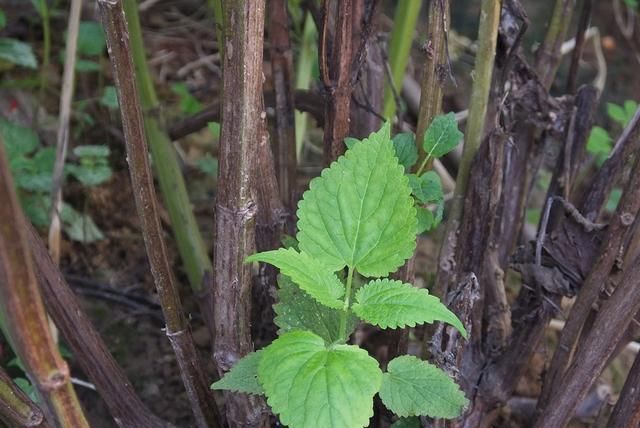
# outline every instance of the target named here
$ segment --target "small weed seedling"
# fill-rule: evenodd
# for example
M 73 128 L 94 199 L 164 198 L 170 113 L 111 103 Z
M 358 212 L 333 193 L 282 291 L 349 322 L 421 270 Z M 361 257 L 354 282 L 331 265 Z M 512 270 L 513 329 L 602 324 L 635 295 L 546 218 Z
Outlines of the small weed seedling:
M 442 213 L 442 192 L 437 174 L 431 173 L 413 175 L 407 173 L 418 159 L 413 135 L 404 134 L 391 138 L 389 123 L 363 141 L 348 139 L 349 150 L 313 181 L 299 204 L 297 246 L 256 254 L 248 258 L 247 262 L 266 262 L 280 269 L 279 300 L 275 307 L 279 337 L 267 347 L 244 357 L 212 388 L 266 395 L 268 403 L 284 425 L 294 428 L 358 428 L 367 426 L 373 413 L 373 396 L 378 393 L 383 403 L 400 417 L 425 415 L 436 418 L 453 418 L 460 415 L 468 401 L 452 379 L 437 367 L 410 355 L 403 355 L 389 362 L 386 373 L 382 372 L 378 362 L 363 349 L 347 343 L 359 320 L 384 328 L 400 328 L 441 321 L 451 324 L 466 338 L 467 333 L 458 318 L 426 290 L 386 277 L 405 263 L 414 253 L 417 233 L 432 228 L 440 220 Z M 425 137 L 424 146 L 429 157 L 441 157 L 458 144 L 462 136 L 451 114 L 436 118 Z M 428 208 L 435 204 L 435 216 Z

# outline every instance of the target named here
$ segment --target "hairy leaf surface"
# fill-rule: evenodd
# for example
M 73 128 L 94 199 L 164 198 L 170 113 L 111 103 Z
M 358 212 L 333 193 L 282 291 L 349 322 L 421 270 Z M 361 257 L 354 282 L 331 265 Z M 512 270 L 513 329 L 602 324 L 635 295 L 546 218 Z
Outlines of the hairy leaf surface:
M 439 115 L 435 117 L 424 135 L 423 148 L 429 157 L 439 158 L 450 152 L 459 144 L 463 137 L 463 135 L 458 128 L 454 113 L 451 112 L 445 115 Z
M 280 275 L 278 279 L 278 303 L 273 306 L 276 314 L 274 321 L 279 328 L 278 335 L 294 330 L 308 330 L 322 337 L 328 345 L 340 339 L 339 323 L 341 310 L 329 308 L 319 303 L 298 287 L 286 276 Z M 347 336 L 351 334 L 358 323 L 358 319 L 350 312 L 347 322 Z
M 399 164 L 389 137 L 389 123 L 355 146 L 323 172 L 321 176 L 313 180 L 299 205 L 298 214 L 298 239 L 301 250 L 334 271 L 348 266 L 369 277 L 385 276 L 399 267 L 412 255 L 415 248 L 416 226 L 417 222 L 415 208 L 403 167 Z
M 368 425 L 373 412 L 373 397 L 380 387 L 382 375 L 377 362 L 364 350 L 352 345 L 335 345 L 327 347 L 321 337 L 309 332 L 295 331 L 281 336 L 265 349 L 258 368 L 259 378 L 268 398 L 268 403 L 274 412 L 278 414 L 282 423 L 292 428 L 360 428 Z
M 282 249 L 264 252 L 255 254 L 247 258 L 247 262 L 253 262 L 257 261 L 271 264 L 277 267 L 281 273 L 287 276 L 302 289 L 315 299 L 320 303 L 329 307 L 339 309 L 343 307 L 343 303 L 340 299 L 344 294 L 344 287 L 336 275 L 331 272 L 316 259 L 309 256 L 303 252 L 299 252 L 292 248 L 286 249 Z
M 228 390 L 251 394 L 265 394 L 257 379 L 258 373 L 258 364 L 262 356 L 263 350 L 259 350 L 248 354 L 238 361 L 236 363 L 229 372 L 228 372 L 219 380 L 211 385 L 211 389 L 218 390 Z
M 388 371 L 383 376 L 383 382 L 380 391 L 380 397 L 387 408 L 400 416 L 406 417 L 411 416 L 425 415 L 435 418 L 454 418 L 460 415 L 468 401 L 456 383 L 445 373 L 437 367 L 419 359 L 413 356 L 405 355 L 394 359 L 388 365 Z
M 356 293 L 356 303 L 352 306 L 353 310 L 361 319 L 384 328 L 393 328 L 409 326 L 413 328 L 416 324 L 429 323 L 436 321 L 444 321 L 454 326 L 465 338 L 467 333 L 459 319 L 436 297 L 429 294 L 427 290 L 417 288 L 397 280 L 381 279 L 369 282 Z

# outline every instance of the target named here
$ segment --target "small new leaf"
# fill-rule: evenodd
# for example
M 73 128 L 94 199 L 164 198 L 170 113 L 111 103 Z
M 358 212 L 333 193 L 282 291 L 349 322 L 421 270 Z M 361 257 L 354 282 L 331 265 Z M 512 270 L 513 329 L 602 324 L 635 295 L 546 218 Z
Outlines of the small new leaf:
M 269 404 L 274 412 L 278 414 L 282 423 L 292 428 L 360 428 L 368 425 L 373 412 L 373 397 L 380 387 L 382 375 L 378 363 L 364 350 L 352 345 L 334 345 L 327 347 L 321 337 L 309 332 L 295 331 L 281 336 L 265 349 L 258 367 L 259 380 L 265 390 Z
M 263 350 L 259 350 L 248 354 L 235 363 L 232 369 L 224 375 L 224 377 L 211 385 L 211 389 L 216 390 L 226 390 L 257 395 L 264 394 L 264 392 L 258 381 L 258 365 L 262 356 Z
M 433 228 L 436 224 L 434 216 L 432 212 L 427 209 L 423 207 L 419 206 L 417 209 L 417 221 L 418 219 L 417 228 L 417 233 L 420 234 L 429 230 Z
M 467 333 L 460 320 L 435 297 L 429 294 L 427 290 L 417 288 L 397 280 L 380 279 L 369 282 L 356 293 L 356 302 L 352 307 L 354 312 L 362 319 L 381 328 L 395 328 L 408 326 L 413 327 L 417 324 L 430 323 L 437 321 L 447 322 L 456 328 L 466 339 Z
M 341 310 L 329 308 L 319 303 L 298 287 L 286 276 L 280 275 L 278 279 L 278 303 L 273 306 L 276 315 L 274 322 L 279 328 L 278 332 L 279 336 L 291 330 L 305 330 L 313 332 L 323 338 L 328 345 L 341 339 L 339 324 Z M 350 312 L 347 322 L 347 337 L 353 332 L 359 320 Z
M 401 165 L 403 165 L 407 173 L 414 166 L 418 158 L 418 153 L 415 141 L 415 137 L 413 133 L 401 133 L 395 135 L 392 140 L 396 155 Z
M 439 175 L 434 171 L 429 171 L 418 177 L 417 175 L 413 174 L 408 175 L 410 186 L 415 197 L 424 204 L 442 201 L 444 197 Z
M 439 115 L 435 117 L 425 133 L 423 143 L 423 147 L 428 157 L 439 158 L 453 150 L 461 141 L 463 137 L 463 133 L 459 131 L 454 113 L 451 112 L 445 115 Z
M 389 137 L 389 125 L 387 122 L 377 133 L 373 133 L 361 143 L 357 144 L 329 168 L 324 170 L 321 176 L 313 180 L 299 205 L 298 214 L 298 239 L 301 250 L 320 262 L 334 272 L 348 266 L 367 277 L 385 276 L 397 269 L 412 255 L 415 248 L 416 222 L 415 208 L 403 167 L 399 164 Z
M 435 418 L 454 418 L 460 415 L 469 402 L 453 380 L 437 367 L 419 359 L 413 356 L 405 355 L 394 359 L 388 365 L 387 372 L 383 376 L 383 382 L 379 394 L 385 406 L 401 417 L 424 415 Z
M 317 260 L 303 252 L 299 252 L 294 249 L 282 249 L 264 252 L 252 255 L 245 260 L 248 262 L 263 262 L 271 264 L 277 267 L 281 273 L 287 276 L 302 289 L 315 299 L 320 303 L 331 308 L 340 309 L 343 307 L 343 303 L 340 299 L 345 293 L 344 287 L 336 275 L 330 271 Z

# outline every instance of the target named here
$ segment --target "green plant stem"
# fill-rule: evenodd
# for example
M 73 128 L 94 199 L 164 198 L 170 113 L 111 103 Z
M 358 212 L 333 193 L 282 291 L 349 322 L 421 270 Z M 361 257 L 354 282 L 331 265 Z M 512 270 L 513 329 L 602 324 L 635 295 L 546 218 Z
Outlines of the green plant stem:
M 313 19 L 310 13 L 307 13 L 305 17 L 302 39 L 299 48 L 300 48 L 299 55 L 297 60 L 295 82 L 296 89 L 309 89 L 312 80 L 314 60 L 317 56 L 315 41 L 317 33 Z M 299 111 L 295 111 L 296 156 L 299 163 L 300 161 L 307 127 L 308 115 Z
M 536 70 L 543 85 L 547 90 L 551 87 L 561 60 L 561 47 L 565 39 L 569 27 L 571 23 L 573 12 L 575 6 L 576 0 L 556 0 L 552 14 L 551 21 L 543 43 L 536 53 Z
M 407 65 L 412 44 L 418 16 L 423 2 L 419 0 L 400 0 L 397 5 L 394 20 L 394 25 L 391 35 L 388 58 L 391 71 L 391 78 L 392 82 L 385 82 L 383 114 L 385 118 L 390 119 L 395 115 L 397 107 L 394 95 L 390 85 L 396 88 L 401 87 Z
M 222 57 L 224 49 L 223 38 L 223 23 L 222 0 L 207 0 L 207 5 L 213 13 L 215 22 L 216 36 L 216 40 L 218 44 L 218 51 Z
M 0 367 L 0 426 L 3 421 L 7 426 L 26 427 L 48 427 L 49 425 L 45 419 L 43 414 L 37 406 L 13 383 L 11 379 L 4 370 Z
M 450 261 L 455 257 L 456 236 L 463 212 L 464 200 L 466 194 L 471 165 L 482 140 L 484 132 L 484 126 L 494 64 L 498 29 L 501 6 L 501 1 L 493 0 L 483 0 L 481 4 L 478 44 L 478 49 L 474 71 L 475 78 L 472 89 L 463 152 L 456 180 L 456 184 L 451 209 L 450 209 L 443 242 L 443 246 L 439 256 L 439 267 L 434 294 L 440 297 L 445 296 L 448 286 L 448 276 L 453 273 Z
M 346 324 L 349 313 L 351 291 L 354 273 L 355 269 L 351 267 L 348 267 L 348 272 L 347 276 L 345 297 L 343 311 L 340 316 L 340 322 L 339 327 L 340 335 L 345 341 L 349 338 L 346 337 Z
M 4 150 L 4 145 L 0 140 L 0 198 L 3 202 L 0 206 L 0 315 L 3 319 L 4 332 L 18 357 L 22 360 L 32 381 L 46 404 L 44 410 L 49 412 L 52 418 L 56 418 L 61 427 L 89 427 L 70 380 L 69 368 L 59 353 L 50 331 L 47 317 L 37 284 L 26 234 L 26 221 L 20 207 Z
M 212 263 L 207 253 L 206 247 L 196 221 L 188 195 L 182 173 L 180 169 L 175 150 L 164 128 L 160 112 L 160 107 L 146 59 L 136 0 L 124 0 L 123 5 L 128 23 L 130 38 L 130 42 L 136 73 L 136 80 L 144 115 L 144 123 L 156 173 L 163 199 L 168 211 L 180 255 L 192 289 L 197 292 L 201 290 L 205 274 L 212 272 Z
M 427 165 L 432 158 L 428 155 L 429 156 L 426 156 L 420 165 L 416 173 L 417 176 L 421 176 L 421 175 L 424 171 L 426 169 Z

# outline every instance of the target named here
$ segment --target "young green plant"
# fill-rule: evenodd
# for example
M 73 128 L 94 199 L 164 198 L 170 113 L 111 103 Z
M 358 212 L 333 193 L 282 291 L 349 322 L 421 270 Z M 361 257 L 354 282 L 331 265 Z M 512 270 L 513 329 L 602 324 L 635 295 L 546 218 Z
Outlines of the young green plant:
M 377 361 L 363 349 L 347 343 L 359 320 L 384 328 L 400 328 L 441 321 L 451 324 L 466 338 L 467 334 L 459 319 L 428 291 L 387 277 L 411 257 L 415 249 L 418 224 L 407 165 L 416 159 L 414 142 L 409 137 L 391 140 L 389 122 L 378 131 L 352 147 L 310 184 L 298 206 L 297 246 L 259 253 L 249 257 L 246 261 L 270 263 L 280 269 L 279 301 L 275 306 L 279 337 L 267 347 L 244 357 L 212 388 L 266 395 L 268 403 L 284 425 L 294 428 L 358 428 L 367 426 L 373 413 L 373 398 L 376 392 L 387 407 L 401 417 L 424 415 L 439 418 L 456 418 L 467 404 L 467 400 L 454 381 L 438 368 L 413 356 L 403 355 L 391 361 L 383 374 Z M 406 145 L 407 153 L 398 149 Z

